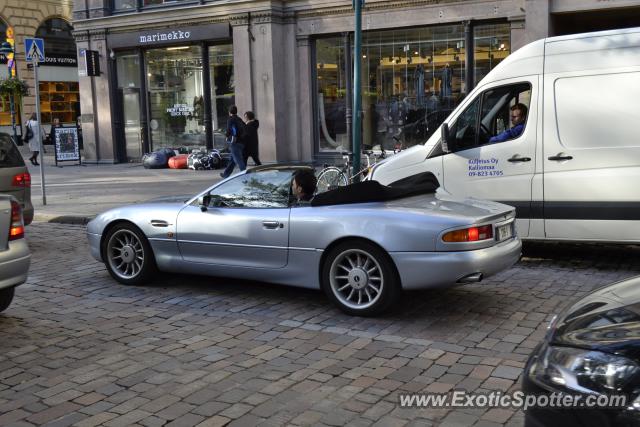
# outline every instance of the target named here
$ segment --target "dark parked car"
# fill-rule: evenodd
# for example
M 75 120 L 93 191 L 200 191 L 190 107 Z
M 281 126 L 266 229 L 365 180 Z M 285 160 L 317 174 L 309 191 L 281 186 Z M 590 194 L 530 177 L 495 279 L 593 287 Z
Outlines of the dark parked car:
M 5 194 L 13 196 L 20 203 L 23 213 L 25 226 L 29 224 L 33 221 L 34 209 L 31 200 L 31 176 L 18 149 L 12 141 L 11 137 L 5 133 L 0 133 L 0 194 Z
M 523 378 L 523 392 L 539 394 L 561 393 L 582 396 L 585 402 L 589 396 L 626 396 L 626 403 L 615 407 L 583 408 L 536 408 L 527 410 L 525 425 L 529 427 L 552 426 L 573 427 L 640 426 L 640 276 L 601 288 L 589 294 L 553 319 L 544 341 L 533 352 L 527 364 Z

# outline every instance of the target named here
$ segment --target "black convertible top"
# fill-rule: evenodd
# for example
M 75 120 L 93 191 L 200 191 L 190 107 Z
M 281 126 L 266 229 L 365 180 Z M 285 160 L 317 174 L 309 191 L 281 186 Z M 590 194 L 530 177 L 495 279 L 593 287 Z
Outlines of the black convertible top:
M 355 183 L 322 193 L 316 195 L 311 201 L 311 206 L 324 206 L 342 204 L 377 202 L 392 200 L 423 194 L 427 194 L 434 193 L 439 186 L 437 178 L 430 172 L 426 172 L 407 177 L 393 183 L 388 186 L 383 185 L 376 181 L 366 181 Z

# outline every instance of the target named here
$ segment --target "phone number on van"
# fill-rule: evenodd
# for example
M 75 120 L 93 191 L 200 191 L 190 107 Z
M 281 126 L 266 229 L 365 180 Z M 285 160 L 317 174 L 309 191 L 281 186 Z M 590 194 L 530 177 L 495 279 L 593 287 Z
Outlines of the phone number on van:
M 502 176 L 504 171 L 500 170 L 492 170 L 490 171 L 472 171 L 468 172 L 468 176 L 470 177 L 474 177 L 495 176 Z

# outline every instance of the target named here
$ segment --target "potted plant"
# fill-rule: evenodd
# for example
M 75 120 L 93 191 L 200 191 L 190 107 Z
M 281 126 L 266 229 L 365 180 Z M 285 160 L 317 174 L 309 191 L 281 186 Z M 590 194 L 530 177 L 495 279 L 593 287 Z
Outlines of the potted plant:
M 12 95 L 16 101 L 20 104 L 23 97 L 28 95 L 29 87 L 27 83 L 23 80 L 21 80 L 16 77 L 11 77 L 4 79 L 0 79 L 0 97 L 4 100 L 11 99 Z

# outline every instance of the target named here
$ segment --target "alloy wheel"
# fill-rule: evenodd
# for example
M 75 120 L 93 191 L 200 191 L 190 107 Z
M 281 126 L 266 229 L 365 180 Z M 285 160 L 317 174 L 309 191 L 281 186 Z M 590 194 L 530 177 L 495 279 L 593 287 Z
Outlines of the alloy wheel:
M 109 240 L 107 247 L 107 251 L 108 261 L 112 271 L 118 276 L 123 279 L 132 279 L 139 275 L 144 265 L 145 255 L 143 246 L 137 235 L 128 229 L 120 229 L 113 234 Z
M 377 259 L 366 251 L 359 249 L 349 249 L 339 254 L 333 261 L 331 265 L 329 278 L 332 291 L 340 303 L 352 309 L 359 310 L 365 309 L 375 304 L 381 296 L 385 285 L 383 271 Z

